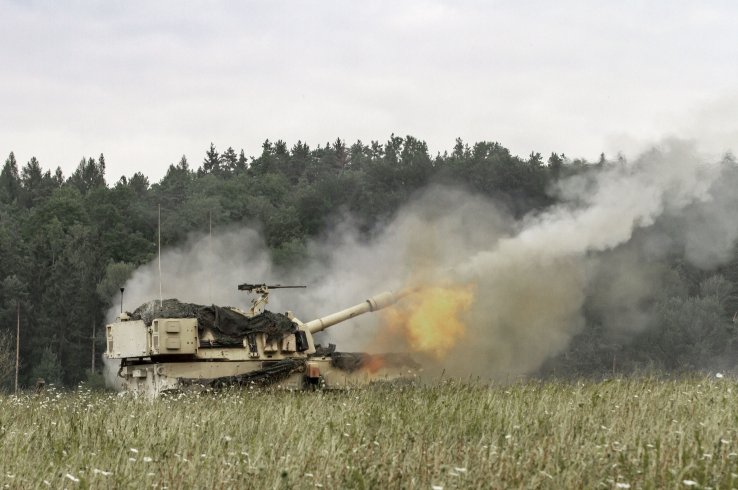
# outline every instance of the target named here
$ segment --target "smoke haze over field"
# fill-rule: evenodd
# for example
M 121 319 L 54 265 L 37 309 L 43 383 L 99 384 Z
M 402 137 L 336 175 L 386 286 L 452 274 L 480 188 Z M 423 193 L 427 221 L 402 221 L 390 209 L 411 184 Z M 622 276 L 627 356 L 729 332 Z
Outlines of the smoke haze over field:
M 659 290 L 669 271 L 660 264 L 667 254 L 680 253 L 698 267 L 711 268 L 728 259 L 738 234 L 734 188 L 724 171 L 732 162 L 706 163 L 689 143 L 670 141 L 630 162 L 617 162 L 595 167 L 560 181 L 553 190 L 561 203 L 517 221 L 491 201 L 457 188 L 433 186 L 420 193 L 388 224 L 364 239 L 348 216 L 324 236 L 308 244 L 309 258 L 302 268 L 280 272 L 271 262 L 268 250 L 257 232 L 247 228 L 216 233 L 211 242 L 207 236 L 192 237 L 184 246 L 164 251 L 162 257 L 164 296 L 191 302 L 238 306 L 247 304 L 247 296 L 235 289 L 240 282 L 267 282 L 308 285 L 308 289 L 274 291 L 269 308 L 276 311 L 292 310 L 303 322 L 352 305 L 380 291 L 418 285 L 473 286 L 472 304 L 459 315 L 465 329 L 445 358 L 432 366 L 455 375 L 505 376 L 534 372 L 548 358 L 562 351 L 583 325 L 585 302 L 601 314 L 611 334 L 626 338 L 649 327 L 650 311 L 643 305 Z M 336 343 L 342 351 L 391 346 L 395 350 L 409 347 L 403 337 L 377 338 L 390 332 L 382 326 L 383 315 L 370 314 L 331 329 L 317 341 Z M 126 286 L 126 306 L 130 310 L 158 295 L 157 265 L 155 261 L 137 270 Z

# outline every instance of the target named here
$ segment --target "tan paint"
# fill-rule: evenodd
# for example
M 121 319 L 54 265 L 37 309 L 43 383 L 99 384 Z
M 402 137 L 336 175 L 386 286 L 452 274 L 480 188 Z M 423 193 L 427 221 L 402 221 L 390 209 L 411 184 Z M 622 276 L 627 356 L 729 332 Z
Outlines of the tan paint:
M 357 305 L 304 324 L 288 311 L 288 316 L 307 339 L 307 350 L 298 353 L 296 334 L 287 335 L 279 341 L 266 342 L 266 334 L 256 334 L 255 339 L 256 350 L 252 352 L 246 338 L 237 346 L 222 347 L 215 345 L 215 337 L 210 330 L 199 331 L 196 318 L 156 318 L 148 328 L 141 320 L 131 321 L 124 314 L 116 322 L 106 326 L 107 348 L 105 355 L 110 359 L 121 359 L 122 367 L 120 372 L 125 390 L 154 396 L 164 391 L 182 388 L 179 379 L 211 381 L 218 378 L 243 374 L 264 368 L 264 363 L 288 359 L 305 359 L 307 373 L 296 373 L 279 382 L 279 386 L 292 389 L 302 389 L 308 384 L 325 388 L 335 388 L 364 384 L 375 379 L 391 379 L 408 374 L 394 369 L 381 369 L 373 373 L 363 370 L 348 372 L 332 367 L 330 357 L 309 357 L 316 352 L 312 334 L 359 315 L 385 308 L 411 292 L 407 290 L 398 293 L 386 292 L 378 294 Z M 259 291 L 262 296 L 257 307 L 266 304 L 266 291 Z M 249 317 L 253 312 L 232 309 Z
M 361 303 L 335 313 L 307 322 L 304 326 L 312 333 L 316 333 L 334 325 L 355 317 L 369 312 L 373 312 L 391 305 L 403 297 L 412 292 L 412 290 L 404 290 L 398 293 L 395 293 L 387 291 L 374 296 Z

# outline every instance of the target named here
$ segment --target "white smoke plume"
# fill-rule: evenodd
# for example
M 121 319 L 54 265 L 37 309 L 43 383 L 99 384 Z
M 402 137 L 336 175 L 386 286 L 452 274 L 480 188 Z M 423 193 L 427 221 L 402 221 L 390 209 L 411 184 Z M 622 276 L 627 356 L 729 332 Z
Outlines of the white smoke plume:
M 303 268 L 281 272 L 271 262 L 267 248 L 256 230 L 243 229 L 196 236 L 180 247 L 164 251 L 162 258 L 164 298 L 207 304 L 246 306 L 249 298 L 235 287 L 242 282 L 266 282 L 308 285 L 308 290 L 274 290 L 269 308 L 275 311 L 292 310 L 303 322 L 352 305 L 376 293 L 423 281 L 475 285 L 475 300 L 463 318 L 467 332 L 438 368 L 455 375 L 474 375 L 497 378 L 533 372 L 548 358 L 562 351 L 583 325 L 583 307 L 587 299 L 611 318 L 608 327 L 627 336 L 647 326 L 649 314 L 640 305 L 662 281 L 665 272 L 659 261 L 668 253 L 679 251 L 698 266 L 710 268 L 730 258 L 738 232 L 735 197 L 723 171 L 734 163 L 705 164 L 688 143 L 670 140 L 633 161 L 596 166 L 559 182 L 554 190 L 560 204 L 517 221 L 493 201 L 458 189 L 431 187 L 420 193 L 388 224 L 369 238 L 362 237 L 348 216 L 327 234 L 309 244 L 309 259 Z M 317 341 L 337 343 L 341 350 L 357 350 L 376 345 L 379 317 L 369 314 L 330 329 Z M 129 310 L 159 296 L 159 286 L 156 260 L 138 269 L 126 285 L 126 306 Z M 402 341 L 391 339 L 390 344 L 402 348 Z
M 583 305 L 588 296 L 603 294 L 595 279 L 609 273 L 611 279 L 603 284 L 606 297 L 604 304 L 612 314 L 611 327 L 620 319 L 629 320 L 621 329 L 638 330 L 645 322 L 639 302 L 657 282 L 658 275 L 648 276 L 648 255 L 639 251 L 629 258 L 619 249 L 617 254 L 607 253 L 630 242 L 637 230 L 651 227 L 661 215 L 682 216 L 687 208 L 715 201 L 714 185 L 721 173 L 721 165 L 704 165 L 690 147 L 680 142 L 670 141 L 662 148 L 643 155 L 631 164 L 622 162 L 598 168 L 561 182 L 558 188 L 561 203 L 546 211 L 523 220 L 515 232 L 461 263 L 457 269 L 462 277 L 477 284 L 477 297 L 468 322 L 472 326 L 475 341 L 461 347 L 468 355 L 449 356 L 453 363 L 458 360 L 467 366 L 470 352 L 475 372 L 496 376 L 525 374 L 536 369 L 549 357 L 563 350 L 572 337 L 583 325 Z M 732 240 L 720 240 L 722 254 L 732 249 Z M 694 257 L 703 257 L 706 250 L 695 242 Z M 699 223 L 683 222 L 683 230 L 690 230 Z

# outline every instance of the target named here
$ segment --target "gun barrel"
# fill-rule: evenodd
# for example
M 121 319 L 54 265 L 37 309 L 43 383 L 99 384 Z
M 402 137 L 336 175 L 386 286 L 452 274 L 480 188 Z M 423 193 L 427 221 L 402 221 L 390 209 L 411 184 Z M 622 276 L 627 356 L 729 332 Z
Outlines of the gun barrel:
M 304 324 L 311 333 L 317 333 L 336 324 L 366 313 L 377 311 L 393 304 L 414 291 L 413 289 L 406 289 L 396 293 L 387 291 L 373 296 L 361 303 L 345 309 L 317 319 Z
M 255 284 L 245 283 L 238 285 L 238 290 L 252 291 L 252 290 L 260 288 L 274 289 L 297 288 L 305 288 L 308 286 L 302 285 L 284 285 L 278 284 L 274 285 L 260 284 Z

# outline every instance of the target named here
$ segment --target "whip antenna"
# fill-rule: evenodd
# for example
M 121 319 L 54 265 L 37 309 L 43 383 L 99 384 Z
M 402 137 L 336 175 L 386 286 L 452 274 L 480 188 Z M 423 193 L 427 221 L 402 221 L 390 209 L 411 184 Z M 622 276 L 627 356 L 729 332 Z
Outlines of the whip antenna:
M 20 303 L 19 299 L 16 299 L 17 318 L 16 339 L 16 346 L 15 367 L 15 371 L 14 392 L 17 396 L 18 390 L 19 361 L 20 344 L 19 340 L 20 328 Z
M 213 303 L 212 292 L 212 282 L 214 259 L 213 255 L 212 236 L 212 209 L 209 213 L 209 253 L 210 263 L 208 280 L 209 300 L 211 304 Z
M 163 307 L 162 282 L 161 254 L 161 206 L 159 203 L 158 208 L 158 269 L 159 275 L 160 303 L 160 307 Z

